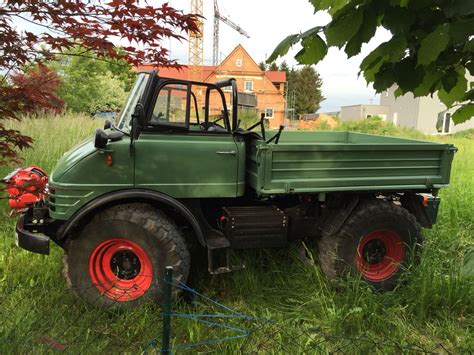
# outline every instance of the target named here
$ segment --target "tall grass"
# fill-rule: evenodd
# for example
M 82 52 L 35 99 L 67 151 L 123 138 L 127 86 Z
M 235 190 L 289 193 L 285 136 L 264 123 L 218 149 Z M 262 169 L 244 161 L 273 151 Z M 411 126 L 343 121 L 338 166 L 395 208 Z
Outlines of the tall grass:
M 269 333 L 257 331 L 248 338 L 201 346 L 196 350 L 229 353 L 238 352 L 243 343 L 247 352 L 311 352 L 309 345 L 311 335 L 299 337 L 299 329 L 318 328 L 321 332 L 392 341 L 399 344 L 414 343 L 425 349 L 432 349 L 441 343 L 449 351 L 456 352 L 460 349 L 474 349 L 474 288 L 472 280 L 461 277 L 460 271 L 466 250 L 474 244 L 474 141 L 468 135 L 459 137 L 429 137 L 436 141 L 454 143 L 459 149 L 454 160 L 451 186 L 441 191 L 442 201 L 438 224 L 431 230 L 425 230 L 426 240 L 421 264 L 409 273 L 407 283 L 393 292 L 383 293 L 376 292 L 358 280 L 342 282 L 335 287 L 326 281 L 317 265 L 308 265 L 300 260 L 296 244 L 287 249 L 242 251 L 238 254 L 247 268 L 238 272 L 216 276 L 209 275 L 202 264 L 193 265 L 189 284 L 203 293 L 245 314 L 271 319 L 276 324 L 285 324 L 284 328 L 276 329 L 270 338 Z M 160 338 L 161 325 L 159 308 L 149 304 L 129 312 L 106 312 L 83 304 L 68 292 L 61 274 L 61 249 L 53 246 L 51 256 L 36 255 L 15 247 L 13 235 L 14 219 L 7 217 L 6 204 L 2 201 L 0 227 L 0 333 L 9 337 L 0 342 L 0 353 L 52 352 L 41 340 L 44 335 L 69 344 L 69 352 L 76 353 L 140 351 L 152 338 Z M 35 138 L 34 148 L 22 152 L 26 164 L 34 163 L 50 171 L 59 157 L 76 143 L 93 132 L 102 122 L 79 116 L 65 116 L 26 120 L 14 126 Z M 173 344 L 194 343 L 214 337 L 229 336 L 231 331 L 208 326 L 188 319 L 174 318 L 172 325 Z M 347 124 L 344 128 L 381 134 L 405 135 L 427 138 L 420 134 L 386 127 L 382 130 L 365 122 Z M 394 347 L 355 344 L 350 344 L 344 351 L 360 353 L 373 352 L 399 352 Z M 173 307 L 177 313 L 200 312 L 215 312 L 214 308 L 199 303 L 197 308 L 185 300 L 179 300 Z M 337 350 L 337 337 L 322 344 L 328 352 Z M 4 174 L 12 167 L 0 167 L 0 172 Z M 312 245 L 308 248 L 316 260 L 316 254 Z M 276 344 L 287 344 L 282 351 Z M 238 321 L 228 321 L 232 325 L 239 325 Z

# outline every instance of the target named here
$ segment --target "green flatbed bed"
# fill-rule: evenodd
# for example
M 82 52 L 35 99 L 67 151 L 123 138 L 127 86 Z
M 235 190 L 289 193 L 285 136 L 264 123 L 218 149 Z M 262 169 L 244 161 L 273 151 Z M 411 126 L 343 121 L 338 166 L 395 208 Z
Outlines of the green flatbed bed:
M 319 192 L 392 190 L 396 191 L 409 190 L 426 191 L 443 187 L 449 185 L 451 164 L 455 150 L 454 145 L 350 132 L 301 132 L 290 131 L 282 133 L 278 144 L 255 140 L 251 142 L 247 155 L 247 183 L 260 195 L 312 192 Z

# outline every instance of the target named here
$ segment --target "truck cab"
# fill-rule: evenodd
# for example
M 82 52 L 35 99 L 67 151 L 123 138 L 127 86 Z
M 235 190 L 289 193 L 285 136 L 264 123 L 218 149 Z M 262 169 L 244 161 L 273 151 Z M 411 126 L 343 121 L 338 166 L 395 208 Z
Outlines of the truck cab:
M 142 302 L 145 297 L 159 297 L 165 267 L 172 266 L 177 279 L 185 283 L 191 266 L 192 251 L 201 248 L 206 252 L 209 272 L 215 274 L 241 269 L 243 265 L 233 264 L 231 256 L 235 251 L 253 248 L 283 247 L 294 241 L 309 240 L 317 244 L 322 269 L 329 279 L 360 276 L 377 289 L 392 289 L 397 285 L 406 266 L 419 254 L 422 241 L 421 227 L 431 228 L 435 222 L 439 203 L 438 190 L 448 185 L 451 163 L 456 148 L 451 145 L 347 132 L 285 132 L 283 126 L 277 131 L 266 132 L 263 117 L 248 128 L 241 128 L 238 116 L 238 90 L 234 78 L 211 84 L 158 77 L 157 72 L 141 72 L 137 78 L 121 113 L 114 123 L 108 122 L 91 137 L 64 154 L 49 178 L 41 171 L 38 181 L 49 181 L 24 194 L 17 171 L 3 179 L 11 193 L 11 206 L 15 206 L 20 215 L 16 228 L 19 246 L 34 252 L 48 254 L 51 240 L 64 249 L 66 276 L 73 291 L 88 302 L 124 307 Z M 28 174 L 33 180 L 36 169 L 29 169 Z

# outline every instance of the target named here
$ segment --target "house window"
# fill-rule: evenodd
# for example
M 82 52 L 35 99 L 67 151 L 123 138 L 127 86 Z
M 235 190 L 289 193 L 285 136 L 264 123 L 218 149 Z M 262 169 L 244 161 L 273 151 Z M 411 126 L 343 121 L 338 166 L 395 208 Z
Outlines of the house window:
M 237 59 L 235 63 L 237 67 L 242 67 L 243 62 L 242 59 Z
M 244 84 L 245 91 L 251 91 L 249 92 L 253 91 L 253 81 L 245 81 Z
M 444 116 L 443 125 L 443 133 L 450 133 L 451 119 L 451 114 L 450 112 L 446 112 Z
M 271 118 L 275 117 L 273 115 L 274 113 L 273 108 L 269 108 L 265 109 L 265 118 Z
M 438 133 L 445 134 L 450 133 L 451 129 L 451 113 L 449 112 L 443 111 L 438 114 L 438 118 L 436 126 Z
M 232 86 L 227 86 L 222 89 L 224 92 L 231 92 L 232 90 Z

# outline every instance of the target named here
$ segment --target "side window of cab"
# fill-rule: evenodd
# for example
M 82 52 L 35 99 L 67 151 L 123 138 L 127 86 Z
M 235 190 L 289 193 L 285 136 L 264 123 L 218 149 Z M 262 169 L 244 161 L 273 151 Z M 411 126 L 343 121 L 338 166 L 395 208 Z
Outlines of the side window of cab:
M 152 126 L 157 126 L 162 125 L 162 126 L 187 128 L 187 94 L 188 90 L 187 85 L 176 83 L 170 83 L 161 87 L 157 96 L 149 123 Z
M 200 130 L 204 133 L 217 134 L 230 133 L 230 128 L 228 110 L 227 110 L 225 94 L 217 86 L 210 84 L 193 84 L 191 88 L 193 96 L 197 98 L 197 110 L 195 109 L 196 114 L 200 119 L 199 126 L 200 124 Z M 193 105 L 190 112 L 193 113 Z M 190 102 L 193 102 L 192 97 Z
M 229 116 L 226 104 L 226 99 L 224 94 L 220 88 L 213 84 L 204 84 L 190 83 L 175 81 L 171 81 L 162 83 L 158 91 L 150 118 L 147 124 L 150 130 L 166 131 L 170 133 L 174 131 L 207 134 L 230 134 L 230 129 Z

